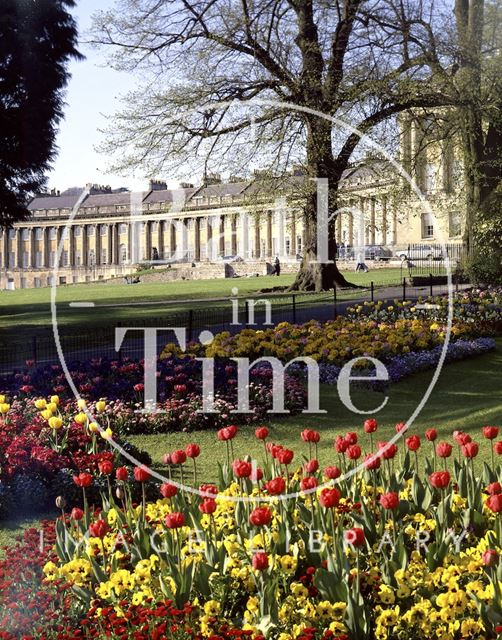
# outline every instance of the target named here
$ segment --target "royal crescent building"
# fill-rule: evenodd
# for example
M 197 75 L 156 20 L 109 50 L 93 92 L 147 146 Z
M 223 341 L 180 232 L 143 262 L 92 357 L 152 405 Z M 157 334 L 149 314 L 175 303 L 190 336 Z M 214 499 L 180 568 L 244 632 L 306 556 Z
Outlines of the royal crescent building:
M 259 272 L 266 273 L 266 267 L 278 257 L 286 268 L 296 269 L 305 245 L 301 201 L 301 186 L 306 179 L 299 169 L 281 178 L 267 178 L 258 172 L 250 179 L 231 178 L 225 181 L 213 175 L 198 185 L 182 183 L 179 189 L 168 189 L 165 182 L 151 180 L 148 191 L 139 193 L 95 185 L 38 195 L 28 204 L 29 218 L 0 233 L 0 290 L 50 286 L 56 277 L 58 285 L 102 280 L 134 274 L 137 266 L 145 263 L 195 266 L 212 277 L 211 265 L 221 264 L 223 256 L 239 256 L 243 265 L 250 264 Z M 423 138 L 420 127 L 411 121 L 402 123 L 401 163 L 424 195 L 435 215 L 426 210 L 406 181 L 389 163 L 370 158 L 347 171 L 341 184 L 341 204 L 335 227 L 338 244 L 343 247 L 352 246 L 363 236 L 365 244 L 385 246 L 392 252 L 413 243 L 461 242 L 462 226 L 461 168 L 450 147 L 443 145 L 432 153 L 428 150 L 411 167 L 411 160 Z

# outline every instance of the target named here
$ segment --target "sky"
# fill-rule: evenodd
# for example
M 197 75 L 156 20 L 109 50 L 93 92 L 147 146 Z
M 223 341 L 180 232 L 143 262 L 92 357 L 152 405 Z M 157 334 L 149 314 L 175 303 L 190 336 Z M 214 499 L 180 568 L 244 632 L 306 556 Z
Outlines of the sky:
M 72 77 L 69 83 L 66 96 L 65 119 L 61 124 L 57 138 L 58 156 L 49 175 L 48 187 L 62 191 L 67 188 L 92 183 L 111 186 L 115 188 L 123 186 L 136 190 L 146 189 L 147 181 L 141 178 L 124 177 L 106 174 L 107 158 L 94 148 L 103 140 L 103 134 L 98 131 L 107 125 L 106 115 L 113 115 L 120 107 L 119 96 L 134 88 L 135 82 L 134 77 L 114 70 L 106 66 L 104 51 L 93 51 L 90 46 L 81 43 L 78 48 L 86 56 L 86 60 L 79 62 L 72 61 L 69 67 Z M 78 5 L 72 12 L 78 23 L 80 36 L 90 27 L 92 14 L 99 9 L 107 9 L 113 6 L 113 0 L 78 0 Z

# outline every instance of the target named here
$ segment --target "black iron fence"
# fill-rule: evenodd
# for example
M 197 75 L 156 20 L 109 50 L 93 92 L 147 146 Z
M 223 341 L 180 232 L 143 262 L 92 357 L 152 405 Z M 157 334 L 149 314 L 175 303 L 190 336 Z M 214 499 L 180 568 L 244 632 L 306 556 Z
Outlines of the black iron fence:
M 445 294 L 448 289 L 446 276 L 438 276 L 431 272 L 427 275 L 414 276 L 404 275 L 401 280 L 371 282 L 366 286 L 353 289 L 337 288 L 323 293 L 274 293 L 217 302 L 210 306 L 192 307 L 167 313 L 164 303 L 151 303 L 152 314 L 129 320 L 114 321 L 111 313 L 108 326 L 59 326 L 56 335 L 50 327 L 31 336 L 22 335 L 18 340 L 10 338 L 8 344 L 0 343 L 0 372 L 6 373 L 22 369 L 28 360 L 38 364 L 60 362 L 60 352 L 67 362 L 82 361 L 97 357 L 120 359 L 125 357 L 142 358 L 144 354 L 144 336 L 140 329 L 147 327 L 158 327 L 158 347 L 159 353 L 166 343 L 174 340 L 174 336 L 166 328 L 183 328 L 188 341 L 199 340 L 200 331 L 210 331 L 214 334 L 225 331 L 233 334 L 245 328 L 266 328 L 283 322 L 302 323 L 312 320 L 327 321 L 345 313 L 347 308 L 355 304 L 376 300 L 415 300 L 420 297 Z M 117 327 L 128 328 L 120 351 L 115 349 L 115 335 Z M 467 286 L 455 275 L 452 286 L 457 290 Z

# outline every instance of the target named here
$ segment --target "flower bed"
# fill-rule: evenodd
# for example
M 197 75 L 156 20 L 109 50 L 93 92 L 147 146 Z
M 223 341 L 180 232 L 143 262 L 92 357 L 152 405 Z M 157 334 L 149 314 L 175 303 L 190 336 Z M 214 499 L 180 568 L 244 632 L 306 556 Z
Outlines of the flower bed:
M 245 459 L 221 465 L 219 486 L 203 485 L 200 497 L 168 483 L 161 486 L 159 500 L 133 505 L 130 492 L 134 485 L 149 486 L 150 480 L 147 470 L 135 469 L 134 480 L 117 469 L 116 489 L 110 485 L 100 510 L 68 510 L 55 524 L 57 543 L 43 569 L 45 584 L 22 602 L 36 612 L 36 623 L 29 628 L 21 615 L 16 586 L 10 580 L 0 595 L 0 610 L 10 611 L 0 619 L 3 638 L 19 637 L 24 632 L 40 638 L 110 637 L 115 638 L 210 638 L 249 635 L 252 639 L 267 637 L 281 640 L 330 638 L 363 639 L 495 638 L 502 630 L 502 565 L 500 559 L 502 539 L 502 466 L 498 462 L 502 449 L 498 427 L 483 427 L 481 443 L 458 431 L 451 436 L 429 428 L 423 442 L 419 436 L 406 434 L 403 422 L 395 426 L 404 436 L 397 444 L 372 443 L 378 432 L 376 420 L 366 420 L 364 430 L 370 434 L 372 446 L 364 452 L 354 431 L 335 438 L 332 465 L 321 470 L 315 458 L 320 434 L 310 429 L 301 432 L 302 450 L 295 452 L 268 440 L 267 427 L 256 429 L 256 437 L 263 441 L 265 455 L 258 467 Z M 219 432 L 223 456 L 229 453 L 238 428 L 228 427 Z M 491 463 L 475 474 L 474 460 L 483 446 L 490 452 Z M 428 451 L 424 471 L 419 471 L 417 453 L 422 447 Z M 49 592 L 55 599 L 46 612 L 41 605 Z M 362 461 L 362 469 L 349 477 L 343 476 Z M 187 453 L 174 456 L 181 466 Z M 305 463 L 296 462 L 305 453 Z

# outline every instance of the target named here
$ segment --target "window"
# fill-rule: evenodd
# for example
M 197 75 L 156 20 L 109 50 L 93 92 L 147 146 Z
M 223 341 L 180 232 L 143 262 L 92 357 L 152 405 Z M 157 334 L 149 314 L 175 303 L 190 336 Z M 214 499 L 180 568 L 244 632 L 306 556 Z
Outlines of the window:
M 62 255 L 62 265 L 66 267 L 69 266 L 69 254 L 67 250 L 63 250 Z
M 88 253 L 88 265 L 90 266 L 94 266 L 95 264 L 95 253 L 93 249 L 91 249 Z
M 53 281 L 53 277 L 52 276 L 48 276 L 47 279 L 47 286 L 52 286 Z
M 87 235 L 89 236 L 93 236 L 95 232 L 95 230 L 94 226 L 90 225 L 92 226 L 87 226 Z
M 22 232 L 22 239 L 24 240 L 28 240 L 29 238 L 30 230 L 26 228 L 23 228 L 21 234 Z
M 41 240 L 43 237 L 43 229 L 41 228 L 36 228 L 35 232 L 35 236 L 36 240 Z
M 80 236 L 82 231 L 82 227 L 78 226 L 75 226 L 74 229 L 74 235 L 75 237 L 79 237 Z
M 102 236 L 106 236 L 108 232 L 108 226 L 106 225 L 101 225 L 100 228 L 100 235 Z
M 427 163 L 425 166 L 425 190 L 428 192 L 435 190 L 436 174 L 436 170 L 434 165 Z
M 59 284 L 62 285 L 66 285 L 67 283 L 66 276 L 60 276 L 59 279 Z
M 434 223 L 433 219 L 432 214 L 428 213 L 424 213 L 422 216 L 422 238 L 428 238 L 433 237 L 434 233 Z
M 69 235 L 69 231 L 68 227 L 64 227 L 62 231 L 62 233 L 61 237 L 64 239 L 68 239 Z
M 107 264 L 107 249 L 105 248 L 104 247 L 101 251 L 101 264 Z
M 199 218 L 199 227 L 201 230 L 206 228 L 206 218 Z
M 57 230 L 55 227 L 51 227 L 49 231 L 49 238 L 52 239 L 56 239 L 57 235 Z
M 300 253 L 302 252 L 302 236 L 297 236 L 297 252 Z M 345 231 L 344 234 L 345 236 Z
M 37 251 L 35 255 L 35 266 L 37 267 L 41 267 L 42 265 L 42 263 L 43 255 L 41 251 Z
M 127 232 L 127 225 L 123 223 L 119 225 L 119 234 L 122 235 L 126 234 Z
M 451 212 L 449 216 L 449 237 L 455 237 L 460 236 L 462 232 L 461 217 L 459 212 Z
M 29 265 L 29 253 L 25 251 L 22 255 L 22 260 L 23 268 L 27 268 Z
M 81 266 L 81 251 L 77 249 L 75 252 L 75 265 L 77 266 Z
M 127 252 L 127 248 L 125 244 L 121 244 L 119 248 L 119 258 L 120 264 L 124 264 L 127 262 L 128 256 Z
M 9 252 L 9 256 L 8 265 L 11 269 L 12 268 L 15 266 L 15 252 Z
M 20 287 L 21 289 L 25 289 L 26 287 L 26 279 L 25 277 L 21 277 L 20 280 Z
M 290 254 L 291 246 L 291 241 L 289 237 L 288 236 L 285 240 L 285 247 L 286 255 L 288 255 Z
M 40 288 L 41 286 L 41 278 L 39 277 L 35 277 L 34 280 L 34 287 L 36 288 Z

